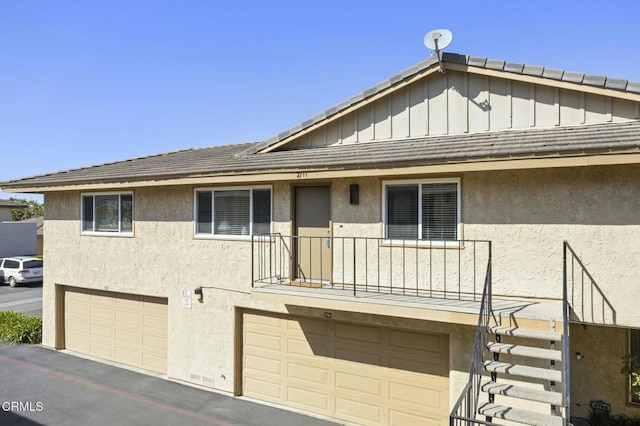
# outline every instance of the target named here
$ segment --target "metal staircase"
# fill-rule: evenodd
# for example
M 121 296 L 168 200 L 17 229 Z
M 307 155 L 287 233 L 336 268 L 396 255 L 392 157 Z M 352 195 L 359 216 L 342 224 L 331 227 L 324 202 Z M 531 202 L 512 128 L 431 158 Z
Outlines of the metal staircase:
M 562 330 L 556 330 L 556 321 L 551 317 L 549 328 L 545 330 L 521 327 L 514 318 L 510 318 L 509 325 L 502 325 L 502 315 L 493 311 L 491 292 L 491 265 L 490 260 L 482 300 L 468 380 L 450 414 L 450 425 L 503 425 L 520 424 L 538 426 L 570 426 L 569 321 L 570 306 L 568 301 L 567 280 L 567 257 L 568 243 L 564 242 L 563 255 L 563 277 Z M 539 321 L 534 327 L 539 327 Z
M 500 419 L 522 424 L 541 426 L 561 426 L 566 423 L 562 415 L 563 397 L 562 389 L 563 373 L 559 368 L 563 358 L 563 352 L 555 348 L 564 341 L 562 333 L 515 327 L 494 326 L 489 328 L 489 333 L 494 339 L 485 346 L 491 358 L 484 362 L 485 373 L 489 375 L 482 383 L 481 390 L 488 402 L 481 403 L 477 413 L 486 417 L 488 422 Z M 548 406 L 545 414 L 544 405 Z

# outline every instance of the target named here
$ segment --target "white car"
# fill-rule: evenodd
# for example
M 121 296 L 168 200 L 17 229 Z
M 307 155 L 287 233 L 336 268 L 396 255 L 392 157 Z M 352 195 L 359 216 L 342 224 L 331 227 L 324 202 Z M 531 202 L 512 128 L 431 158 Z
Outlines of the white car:
M 43 282 L 43 263 L 42 259 L 33 257 L 19 256 L 17 257 L 0 258 L 0 282 L 7 283 L 14 288 L 17 284 L 39 282 Z

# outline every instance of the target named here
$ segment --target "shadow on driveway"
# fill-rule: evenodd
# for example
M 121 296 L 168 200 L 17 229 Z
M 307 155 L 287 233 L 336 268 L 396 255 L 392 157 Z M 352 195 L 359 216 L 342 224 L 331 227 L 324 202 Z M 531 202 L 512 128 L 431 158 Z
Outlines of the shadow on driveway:
M 159 378 L 104 364 L 36 346 L 25 345 L 11 346 L 0 343 L 0 363 L 2 370 L 0 383 L 0 425 L 99 425 L 211 425 L 224 426 L 231 425 L 326 426 L 336 424 L 330 422 L 279 409 L 194 388 Z

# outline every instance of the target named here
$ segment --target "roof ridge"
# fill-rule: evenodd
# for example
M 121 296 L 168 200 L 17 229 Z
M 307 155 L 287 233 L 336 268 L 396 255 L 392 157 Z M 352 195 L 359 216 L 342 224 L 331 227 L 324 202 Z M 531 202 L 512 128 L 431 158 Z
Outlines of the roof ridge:
M 442 58 L 443 62 L 455 63 L 511 73 L 538 77 L 596 87 L 601 87 L 613 90 L 640 94 L 640 82 L 629 81 L 625 79 L 613 78 L 601 75 L 594 75 L 554 68 L 513 62 L 455 53 L 443 52 Z M 246 151 L 245 154 L 255 153 L 281 141 L 344 110 L 385 90 L 439 63 L 437 57 L 433 55 L 403 70 L 399 73 L 343 101 L 273 137 L 262 141 Z

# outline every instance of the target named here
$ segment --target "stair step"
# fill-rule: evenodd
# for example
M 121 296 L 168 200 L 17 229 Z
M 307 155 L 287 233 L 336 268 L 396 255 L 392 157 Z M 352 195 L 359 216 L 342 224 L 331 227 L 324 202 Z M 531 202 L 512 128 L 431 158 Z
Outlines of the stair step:
M 485 361 L 484 368 L 486 371 L 532 378 L 558 382 L 558 383 L 562 381 L 562 375 L 561 371 L 535 367 L 526 366 L 509 363 L 490 361 Z
M 482 415 L 511 421 L 534 426 L 564 426 L 564 421 L 563 417 L 549 414 L 545 414 L 504 406 L 488 403 L 487 403 L 478 408 L 478 413 Z
M 490 332 L 499 335 L 503 335 L 526 338 L 550 341 L 563 341 L 562 334 L 556 332 L 514 327 L 494 326 L 488 328 Z
M 562 361 L 562 352 L 558 350 L 545 349 L 541 348 L 519 345 L 491 342 L 486 345 L 488 350 L 494 353 L 506 354 L 531 357 L 532 358 L 545 359 L 557 361 Z
M 551 405 L 562 406 L 562 393 L 558 392 L 548 391 L 540 389 L 535 389 L 490 381 L 487 381 L 481 384 L 481 390 L 490 394 L 506 396 L 531 401 L 546 403 Z

